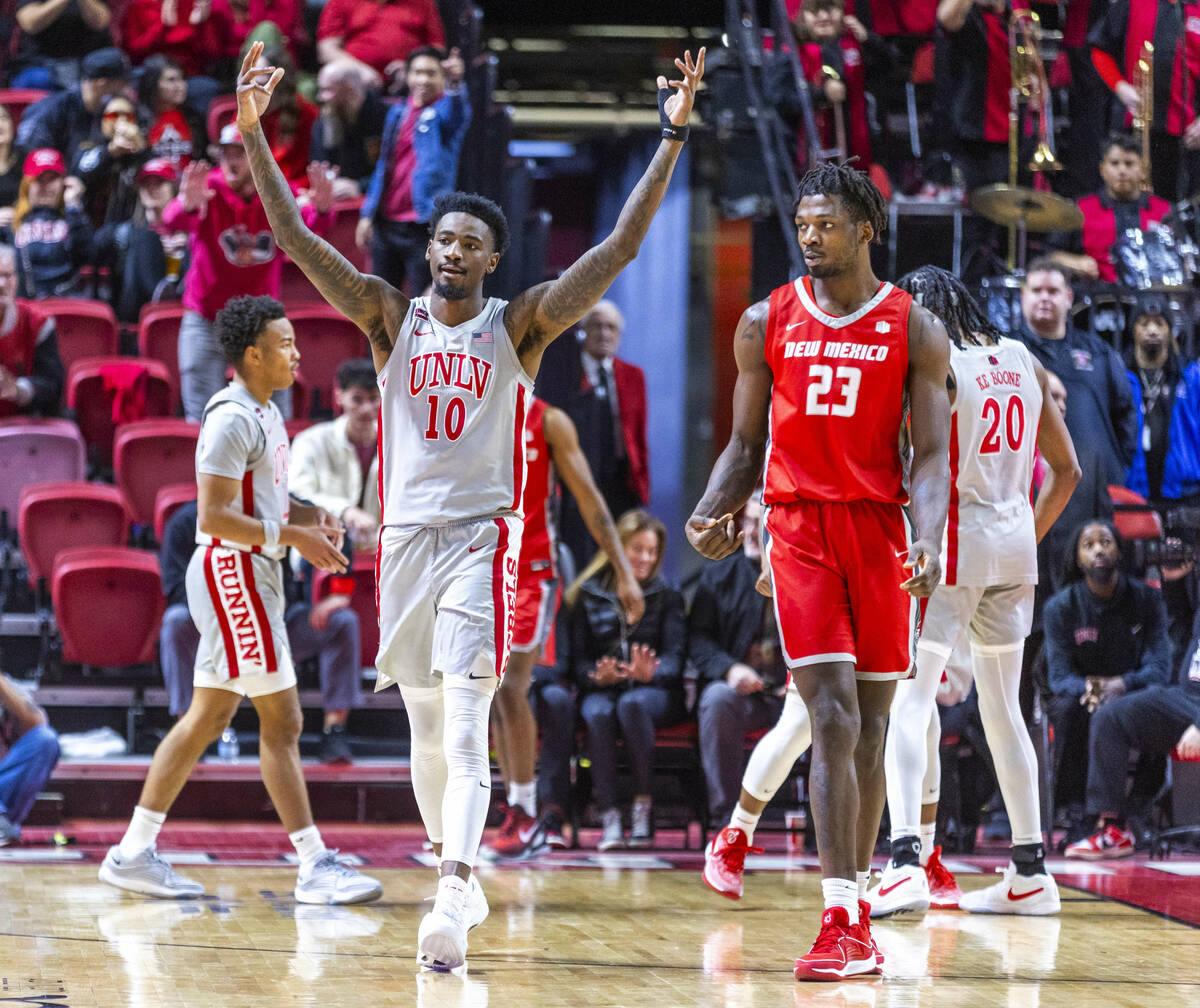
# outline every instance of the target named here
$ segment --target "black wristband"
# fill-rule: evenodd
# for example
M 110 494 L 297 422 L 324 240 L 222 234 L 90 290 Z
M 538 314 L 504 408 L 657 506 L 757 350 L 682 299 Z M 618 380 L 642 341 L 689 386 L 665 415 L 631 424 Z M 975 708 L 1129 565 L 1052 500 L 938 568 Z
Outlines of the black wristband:
M 687 141 L 690 129 L 689 125 L 677 126 L 673 124 L 663 126 L 661 135 L 665 139 L 681 142 Z
M 657 94 L 660 117 L 660 124 L 662 128 L 662 138 L 682 142 L 687 140 L 689 133 L 689 127 L 686 123 L 682 126 L 677 126 L 671 122 L 665 111 L 665 105 L 672 92 L 670 88 L 660 88 Z

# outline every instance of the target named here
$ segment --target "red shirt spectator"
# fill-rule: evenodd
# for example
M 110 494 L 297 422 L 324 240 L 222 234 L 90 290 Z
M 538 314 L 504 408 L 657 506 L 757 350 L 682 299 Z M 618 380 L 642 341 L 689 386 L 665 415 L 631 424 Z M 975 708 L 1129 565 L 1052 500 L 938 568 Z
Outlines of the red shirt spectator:
M 41 312 L 34 303 L 15 298 L 17 280 L 14 251 L 11 246 L 0 246 L 0 418 L 20 413 L 55 415 L 59 412 L 64 381 L 64 369 L 58 352 L 54 318 Z
M 209 75 L 212 64 L 237 53 L 232 14 L 228 0 L 132 0 L 123 20 L 124 49 L 137 65 L 153 54 L 161 54 L 178 63 L 188 77 Z M 209 11 L 198 24 L 192 24 L 193 9 Z
M 318 30 L 318 57 L 323 64 L 344 55 L 371 69 L 371 84 L 381 85 L 391 64 L 402 62 L 413 49 L 426 45 L 444 48 L 445 43 L 443 27 L 434 0 L 329 0 L 321 14 Z
M 294 62 L 299 60 L 299 49 L 307 40 L 301 17 L 302 4 L 297 0 L 230 0 L 233 19 L 233 31 L 237 49 L 241 52 L 251 31 L 260 23 L 269 22 L 279 27 Z

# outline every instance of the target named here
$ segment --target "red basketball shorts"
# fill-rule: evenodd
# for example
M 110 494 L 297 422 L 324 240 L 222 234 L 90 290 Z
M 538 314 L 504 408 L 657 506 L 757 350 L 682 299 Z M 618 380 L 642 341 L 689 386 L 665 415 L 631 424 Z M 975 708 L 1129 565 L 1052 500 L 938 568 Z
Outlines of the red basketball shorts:
M 555 661 L 555 641 L 554 637 L 555 619 L 561 593 L 550 563 L 546 561 L 544 565 L 521 565 L 518 575 L 514 628 L 511 650 L 515 652 L 533 652 L 541 648 L 538 664 L 553 665 Z
M 900 505 L 867 500 L 844 502 L 802 501 L 770 506 L 767 517 L 767 555 L 773 579 L 776 614 L 785 658 L 790 669 L 821 663 L 842 661 L 854 663 L 859 679 L 886 680 L 908 678 L 920 624 L 920 604 L 898 586 L 910 576 L 903 566 L 909 543 L 907 520 Z

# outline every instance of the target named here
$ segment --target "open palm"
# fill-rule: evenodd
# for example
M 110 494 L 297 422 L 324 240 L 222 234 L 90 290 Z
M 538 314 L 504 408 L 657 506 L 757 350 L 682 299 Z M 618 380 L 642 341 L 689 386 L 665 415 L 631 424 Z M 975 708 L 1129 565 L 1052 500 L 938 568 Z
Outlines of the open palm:
M 252 128 L 267 110 L 275 87 L 283 77 L 285 72 L 282 68 L 268 67 L 257 67 L 258 60 L 264 48 L 263 42 L 256 42 L 250 48 L 245 57 L 239 74 L 236 94 L 238 107 L 237 122 L 240 129 Z M 263 83 L 263 77 L 270 77 Z

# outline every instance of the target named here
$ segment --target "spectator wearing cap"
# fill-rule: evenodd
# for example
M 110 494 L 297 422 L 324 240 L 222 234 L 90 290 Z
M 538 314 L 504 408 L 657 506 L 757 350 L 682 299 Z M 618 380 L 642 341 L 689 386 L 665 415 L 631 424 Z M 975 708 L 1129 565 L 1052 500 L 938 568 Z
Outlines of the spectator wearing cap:
M 444 31 L 435 0 L 328 0 L 322 10 L 318 26 L 317 60 L 323 65 L 340 58 L 352 59 L 365 72 L 367 83 L 380 88 L 396 66 L 400 66 L 419 47 L 443 47 L 445 43 Z
M 0 241 L 11 241 L 17 252 L 18 291 L 21 297 L 29 299 L 74 295 L 79 269 L 89 259 L 93 235 L 91 226 L 82 205 L 83 187 L 77 178 L 66 178 L 66 169 L 62 155 L 55 149 L 41 148 L 31 152 L 25 159 L 21 184 L 11 227 L 0 232 Z
M 23 113 L 17 133 L 17 143 L 26 149 L 53 148 L 61 152 L 68 163 L 72 162 L 84 145 L 102 141 L 101 121 L 105 104 L 109 98 L 124 91 L 130 78 L 129 60 L 121 50 L 108 47 L 89 52 L 82 60 L 80 81 L 77 87 L 52 94 L 28 107 Z
M 215 315 L 230 297 L 241 294 L 279 296 L 283 260 L 250 172 L 249 164 L 236 124 L 228 124 L 219 136 L 220 162 L 216 169 L 204 161 L 191 162 L 183 172 L 179 195 L 168 203 L 162 218 L 167 229 L 188 231 L 191 262 L 184 284 L 183 301 L 186 312 L 182 322 L 178 350 L 183 408 L 187 418 L 199 422 L 208 399 L 225 385 L 226 361 L 211 331 Z M 327 234 L 333 223 L 332 207 L 333 193 L 330 172 L 310 164 L 308 189 L 303 191 L 293 183 L 293 189 L 301 198 L 301 211 L 306 225 L 319 234 Z M 286 416 L 290 415 L 290 397 L 286 390 L 275 399 Z
M 310 154 L 315 161 L 327 161 L 339 169 L 340 176 L 335 182 L 335 195 L 339 198 L 352 198 L 365 193 L 380 154 L 383 131 L 388 109 L 378 90 L 367 85 L 359 68 L 350 60 L 337 60 L 322 67 L 317 78 L 317 96 L 321 116 L 313 128 Z
M 112 18 L 108 4 L 101 0 L 76 0 L 64 3 L 60 0 L 18 0 L 16 7 L 16 22 L 21 30 L 11 83 L 13 87 L 57 90 L 75 87 L 80 81 L 82 60 L 88 53 L 113 45 L 109 29 Z
M 17 298 L 17 251 L 10 245 L 0 245 L 0 418 L 16 414 L 51 416 L 59 414 L 64 382 L 64 369 L 58 350 L 54 317 L 40 311 L 35 303 Z
M 137 203 L 135 178 L 142 165 L 151 158 L 134 101 L 124 93 L 111 97 L 105 105 L 102 120 L 103 142 L 82 149 L 71 168 L 71 174 L 83 182 L 85 189 L 85 204 L 93 221 L 100 223 L 116 223 L 130 218 Z
M 131 219 L 105 224 L 96 233 L 93 249 L 93 259 L 97 266 L 107 266 L 111 279 L 111 302 L 118 320 L 136 325 L 143 305 L 159 299 L 168 283 L 176 284 L 186 272 L 188 236 L 186 232 L 167 228 L 163 219 L 164 208 L 177 192 L 178 174 L 171 162 L 163 158 L 153 158 L 142 165 L 136 176 L 136 205 Z

